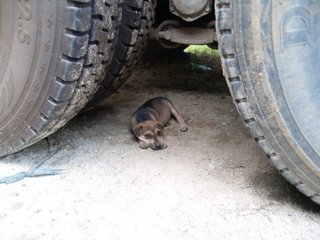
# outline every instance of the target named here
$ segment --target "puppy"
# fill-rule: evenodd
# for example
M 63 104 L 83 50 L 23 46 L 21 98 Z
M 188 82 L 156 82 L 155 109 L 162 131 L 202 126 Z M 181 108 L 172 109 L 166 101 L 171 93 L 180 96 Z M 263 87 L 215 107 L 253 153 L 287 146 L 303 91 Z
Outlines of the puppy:
M 173 115 L 178 122 L 180 126 L 180 131 L 187 131 L 188 129 L 183 118 L 179 114 L 175 108 L 172 104 L 167 98 L 163 97 L 158 97 L 149 100 L 142 105 L 133 115 L 131 119 L 131 128 L 134 134 L 138 140 L 140 148 L 144 149 L 151 148 L 154 150 L 164 149 L 167 148 L 167 144 L 164 143 L 164 139 L 163 128 L 169 121 Z

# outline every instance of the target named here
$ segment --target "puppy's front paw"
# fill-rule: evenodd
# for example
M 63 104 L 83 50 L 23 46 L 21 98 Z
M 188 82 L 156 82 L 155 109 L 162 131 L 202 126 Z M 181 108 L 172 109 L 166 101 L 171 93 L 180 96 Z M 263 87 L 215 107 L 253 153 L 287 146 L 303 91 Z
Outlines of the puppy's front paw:
M 187 130 L 188 132 L 188 127 L 185 125 L 181 125 L 180 127 L 180 131 L 186 132 Z
M 142 149 L 147 149 L 149 146 L 147 143 L 143 142 L 139 142 L 139 147 Z

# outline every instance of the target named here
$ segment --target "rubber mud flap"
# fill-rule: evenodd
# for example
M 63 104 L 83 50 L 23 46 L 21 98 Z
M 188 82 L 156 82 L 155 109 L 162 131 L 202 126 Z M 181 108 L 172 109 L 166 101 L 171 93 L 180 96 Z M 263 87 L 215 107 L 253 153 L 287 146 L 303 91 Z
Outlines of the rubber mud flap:
M 91 98 L 99 86 L 99 81 L 105 74 L 105 70 L 112 56 L 119 18 L 119 10 L 120 0 L 63 0 L 55 1 L 45 0 L 41 1 L 31 0 L 10 1 L 0 0 L 0 157 L 17 151 L 38 141 L 55 131 L 62 126 L 76 114 Z
M 219 46 L 224 73 L 236 105 L 245 124 L 258 144 L 264 151 L 272 163 L 285 178 L 316 203 L 320 205 L 320 83 L 319 79 L 320 45 L 320 1 L 291 0 L 277 1 L 270 1 L 260 0 L 256 1 L 244 0 L 239 1 L 225 0 L 216 0 L 215 4 L 216 24 Z

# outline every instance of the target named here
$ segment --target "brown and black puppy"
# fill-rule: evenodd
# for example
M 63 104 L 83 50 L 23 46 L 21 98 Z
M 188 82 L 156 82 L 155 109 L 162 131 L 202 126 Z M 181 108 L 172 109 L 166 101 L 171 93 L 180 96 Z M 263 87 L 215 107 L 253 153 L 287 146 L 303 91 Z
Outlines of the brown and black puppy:
M 179 115 L 177 111 L 172 104 L 167 98 L 163 97 L 158 97 L 149 100 L 142 105 L 133 115 L 131 121 L 131 128 L 133 132 L 139 141 L 140 148 L 145 149 L 149 147 L 155 150 L 168 148 L 164 141 L 163 128 L 169 121 L 173 115 L 178 122 L 180 126 L 180 131 L 187 131 L 188 129 L 183 118 Z

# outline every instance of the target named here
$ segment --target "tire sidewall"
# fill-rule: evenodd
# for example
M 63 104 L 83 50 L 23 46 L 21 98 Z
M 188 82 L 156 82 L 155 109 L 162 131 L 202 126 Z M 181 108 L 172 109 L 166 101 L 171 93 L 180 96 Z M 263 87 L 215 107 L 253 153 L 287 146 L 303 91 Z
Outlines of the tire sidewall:
M 1 94 L 0 106 L 3 110 L 0 116 L 0 145 L 3 146 L 19 136 L 24 129 L 26 129 L 41 107 L 48 97 L 48 91 L 53 81 L 53 74 L 58 58 L 57 51 L 60 47 L 60 33 L 56 29 L 62 29 L 58 20 L 62 13 L 56 10 L 61 8 L 62 1 L 39 1 L 31 0 L 29 1 L 2 1 L 3 5 L 9 4 L 12 12 L 13 19 L 5 19 L 3 20 L 12 26 L 13 31 L 2 33 L 10 35 L 12 39 L 12 43 L 10 48 L 6 48 L 7 52 L 6 60 L 1 71 Z
M 319 170 L 312 161 L 312 154 L 309 149 L 298 144 L 293 135 L 295 133 L 289 130 L 288 125 L 295 121 L 292 117 L 288 117 L 288 107 L 284 101 L 280 101 L 282 93 L 280 84 L 277 84 L 279 80 L 275 58 L 274 43 L 274 37 L 280 37 L 279 34 L 272 32 L 272 25 L 277 24 L 281 24 L 271 16 L 275 11 L 275 5 L 270 1 L 243 1 L 240 3 L 234 1 L 233 11 L 234 19 L 234 26 L 235 42 L 237 54 L 237 59 L 245 92 L 252 107 L 251 109 L 263 129 L 266 138 L 272 145 L 273 149 L 266 153 L 271 155 L 272 151 L 276 152 L 287 167 L 300 179 L 316 192 L 320 194 L 320 179 Z M 296 179 L 287 179 L 296 185 Z

